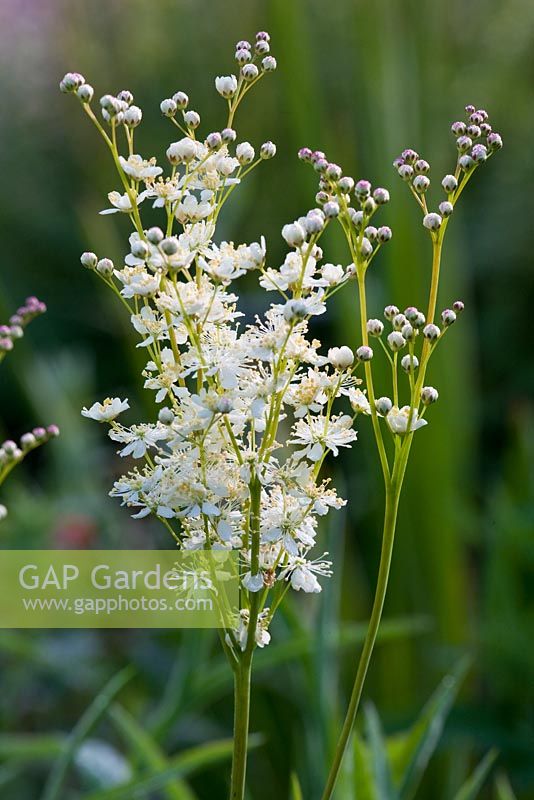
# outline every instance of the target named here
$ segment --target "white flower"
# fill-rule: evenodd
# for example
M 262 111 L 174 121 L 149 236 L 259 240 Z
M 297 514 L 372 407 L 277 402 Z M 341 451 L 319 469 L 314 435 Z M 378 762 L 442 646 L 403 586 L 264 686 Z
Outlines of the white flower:
M 161 167 L 156 166 L 155 159 L 145 160 L 138 154 L 132 154 L 127 160 L 123 156 L 119 156 L 119 161 L 124 172 L 131 177 L 138 181 L 150 181 L 162 174 L 163 171 Z
M 427 421 L 419 418 L 417 409 L 410 409 L 410 406 L 405 406 L 399 409 L 397 406 L 393 406 L 386 416 L 386 420 L 392 432 L 396 434 L 405 434 L 408 430 L 408 424 L 411 411 L 411 418 L 410 431 L 413 432 L 426 425 Z
M 99 212 L 102 215 L 112 214 L 117 212 L 128 213 L 132 213 L 133 207 L 128 194 L 121 195 L 118 191 L 113 191 L 108 194 L 108 198 L 113 207 L 114 208 L 105 209 Z M 134 200 L 138 206 L 147 196 L 148 192 L 144 191 L 137 195 Z
M 188 137 L 185 137 L 180 140 L 171 144 L 166 152 L 167 157 L 172 164 L 176 164 L 193 160 L 197 154 L 199 149 L 200 143 Z
M 179 222 L 183 223 L 188 222 L 197 222 L 209 216 L 214 208 L 210 201 L 212 198 L 212 191 L 203 191 L 200 196 L 200 201 L 195 195 L 189 194 L 179 203 L 175 211 L 175 215 Z
M 298 591 L 302 590 L 307 593 L 319 593 L 322 589 L 315 575 L 332 576 L 331 565 L 333 564 L 329 561 L 307 561 L 305 558 L 297 557 L 290 560 L 290 564 L 280 574 L 279 578 L 282 580 L 290 576 L 292 588 Z
M 359 389 L 355 389 L 354 387 L 350 387 L 348 391 L 348 396 L 352 409 L 357 413 L 362 413 L 367 415 L 371 415 L 371 407 L 367 396 Z
M 141 266 L 135 267 L 125 267 L 121 270 L 115 273 L 118 279 L 123 283 L 124 287 L 121 291 L 121 295 L 126 298 L 130 298 L 136 296 L 149 296 L 155 294 L 159 287 L 161 278 L 161 274 L 153 274 L 149 272 Z
M 242 585 L 251 592 L 255 593 L 261 591 L 264 586 L 264 582 L 263 575 L 259 573 L 253 576 L 249 570 L 244 576 L 242 580 Z
M 323 265 L 321 269 L 321 273 L 322 277 L 328 286 L 335 286 L 342 282 L 344 278 L 344 271 L 342 266 L 328 263 Z
M 297 247 L 303 244 L 306 239 L 306 233 L 300 222 L 295 222 L 293 223 L 284 225 L 282 229 L 282 236 L 290 247 Z
M 343 346 L 341 347 L 335 347 L 328 350 L 328 359 L 335 368 L 342 371 L 349 368 L 354 363 L 354 355 L 351 349 L 347 346 Z
M 95 402 L 90 409 L 83 407 L 81 414 L 86 417 L 101 422 L 108 422 L 115 419 L 121 413 L 129 408 L 128 400 L 121 400 L 118 398 L 106 398 L 103 403 Z
M 334 456 L 339 454 L 339 447 L 350 447 L 350 443 L 357 439 L 357 434 L 352 428 L 352 419 L 347 415 L 340 415 L 327 420 L 322 416 L 310 417 L 308 421 L 298 420 L 293 428 L 294 435 L 290 442 L 296 444 L 302 444 L 307 446 L 303 452 L 312 461 L 318 461 L 322 456 L 325 448 L 331 449 Z
M 233 74 L 229 76 L 222 76 L 216 77 L 215 81 L 215 85 L 217 90 L 221 96 L 227 99 L 233 97 L 237 89 L 237 77 Z

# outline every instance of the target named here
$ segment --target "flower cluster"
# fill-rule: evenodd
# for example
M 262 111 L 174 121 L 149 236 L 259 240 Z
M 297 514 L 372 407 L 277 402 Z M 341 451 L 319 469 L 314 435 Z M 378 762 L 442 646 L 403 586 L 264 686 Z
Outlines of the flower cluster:
M 24 305 L 17 309 L 16 313 L 11 316 L 7 325 L 0 325 L 0 362 L 5 356 L 5 354 L 13 349 L 15 341 L 22 338 L 25 326 L 33 319 L 46 311 L 46 305 L 32 296 L 27 298 Z
M 60 434 L 57 425 L 51 425 L 46 428 L 38 427 L 22 435 L 18 444 L 12 440 L 6 440 L 0 446 L 0 486 L 8 475 L 26 456 L 32 450 Z M 24 329 L 29 323 L 33 319 L 46 311 L 46 305 L 33 296 L 27 298 L 24 304 L 9 318 L 9 324 L 0 326 L 0 362 L 14 348 L 14 342 L 24 336 Z M 7 516 L 7 510 L 5 506 L 0 504 L 0 522 Z
M 483 109 L 478 109 L 473 105 L 466 105 L 466 121 L 456 121 L 451 125 L 451 130 L 456 139 L 458 155 L 454 174 L 446 174 L 440 183 L 447 198 L 439 203 L 438 212 L 429 212 L 425 196 L 430 186 L 430 164 L 419 156 L 415 150 L 406 148 L 393 164 L 402 180 L 406 182 L 424 213 L 423 224 L 431 232 L 439 231 L 444 219 L 448 218 L 453 212 L 456 201 L 463 188 L 476 169 L 503 146 L 502 138 L 498 133 L 493 131 L 488 119 L 488 113 Z
M 277 65 L 269 50 L 269 36 L 261 31 L 254 46 L 241 40 L 235 51 L 241 74 L 216 78 L 215 87 L 229 105 L 225 128 L 197 139 L 200 119 L 183 91 L 161 101 L 161 112 L 184 134 L 165 151 L 171 169 L 168 175 L 155 159 L 135 155 L 131 92 L 103 96 L 100 104 L 109 135 L 92 110 L 87 83 L 73 72 L 64 77 L 61 88 L 75 93 L 110 148 L 123 189 L 109 194 L 111 209 L 129 215 L 133 228 L 122 264 L 86 251 L 81 257 L 82 265 L 96 273 L 117 295 L 127 309 L 147 358 L 143 375 L 145 388 L 153 392 L 157 421 L 124 426 L 117 420 L 129 403 L 116 397 L 83 409 L 84 416 L 109 424 L 109 438 L 118 443 L 120 455 L 140 462 L 116 482 L 111 492 L 139 518 L 152 514 L 164 523 L 183 549 L 234 549 L 240 552 L 243 606 L 229 641 L 236 649 L 267 644 L 270 618 L 288 587 L 315 593 L 321 589 L 318 578 L 331 574 L 329 560 L 313 558 L 319 519 L 345 502 L 320 474 L 324 459 L 355 442 L 354 420 L 364 399 L 356 373 L 367 356 L 343 346 L 321 354 L 319 341 L 309 335 L 310 318 L 325 312 L 327 299 L 352 277 L 354 268 L 324 262 L 319 240 L 334 215 L 327 203 L 313 209 L 281 230 L 289 251 L 280 267 L 267 267 L 265 239 L 247 245 L 213 241 L 221 206 L 250 171 L 277 151 L 273 143 L 264 142 L 257 155 L 252 143 L 239 142 L 232 126 L 237 107 L 253 84 Z M 264 316 L 244 325 L 233 286 L 237 278 L 256 271 L 261 288 L 278 296 Z M 164 214 L 163 226 L 143 226 L 140 205 L 147 200 Z M 119 152 L 118 130 L 124 129 L 127 153 Z M 390 238 L 385 228 L 374 238 L 377 244 Z M 345 398 L 345 412 L 334 409 L 336 398 Z

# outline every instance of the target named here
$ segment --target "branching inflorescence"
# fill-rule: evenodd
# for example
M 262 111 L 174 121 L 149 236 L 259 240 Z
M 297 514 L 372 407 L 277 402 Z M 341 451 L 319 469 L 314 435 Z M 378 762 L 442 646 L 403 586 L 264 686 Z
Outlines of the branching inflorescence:
M 6 440 L 0 446 L 0 486 L 16 466 L 21 463 L 29 452 L 60 434 L 57 425 L 51 425 L 46 428 L 38 427 L 22 435 L 18 443 L 12 440 Z M 9 324 L 0 326 L 0 363 L 15 346 L 15 342 L 23 337 L 25 328 L 33 319 L 46 311 L 46 305 L 33 296 L 27 298 L 25 302 L 9 320 Z M 7 516 L 7 510 L 5 506 L 0 504 L 0 522 Z
M 166 526 L 180 548 L 239 550 L 241 569 L 240 609 L 221 641 L 235 675 L 235 743 L 231 798 L 242 798 L 244 790 L 252 653 L 270 641 L 269 625 L 288 588 L 319 593 L 320 579 L 331 574 L 331 562 L 314 550 L 319 519 L 345 502 L 320 474 L 325 458 L 356 441 L 354 424 L 358 414 L 372 418 L 386 490 L 384 545 L 375 606 L 350 708 L 325 797 L 330 797 L 354 718 L 379 623 L 386 586 L 398 503 L 413 433 L 425 424 L 427 407 L 437 399 L 437 391 L 424 383 L 429 358 L 463 306 L 459 301 L 443 312 L 440 328 L 434 323 L 443 237 L 454 205 L 477 166 L 500 146 L 500 138 L 490 130 L 485 113 L 468 106 L 468 123 L 454 123 L 460 155 L 455 172 L 442 181 L 447 196 L 436 214 L 427 212 L 428 164 L 409 149 L 395 163 L 402 178 L 408 182 L 422 210 L 434 252 L 429 304 L 424 314 L 413 306 L 401 313 L 393 304 L 384 311 L 392 329 L 383 342 L 384 323 L 367 317 L 365 274 L 381 246 L 391 239 L 391 229 L 370 224 L 377 210 L 390 199 L 387 190 L 350 178 L 320 152 L 303 149 L 298 155 L 321 175 L 316 207 L 281 230 L 289 251 L 281 267 L 267 267 L 265 239 L 249 245 L 214 241 L 218 214 L 233 191 L 260 162 L 275 156 L 276 146 L 268 140 L 259 149 L 238 140 L 233 126 L 237 109 L 249 90 L 276 66 L 266 33 L 260 32 L 253 46 L 242 40 L 235 49 L 240 75 L 217 77 L 214 85 L 229 107 L 225 128 L 197 139 L 200 118 L 182 90 L 160 103 L 161 112 L 181 134 L 167 149 L 168 176 L 155 160 L 137 155 L 133 140 L 143 115 L 129 90 L 100 98 L 102 122 L 92 109 L 93 90 L 78 73 L 67 73 L 60 88 L 75 95 L 110 150 L 121 189 L 109 193 L 111 207 L 100 213 L 124 213 L 133 225 L 128 252 L 118 269 L 110 259 L 87 252 L 80 259 L 115 293 L 127 311 L 147 357 L 143 385 L 154 393 L 158 421 L 125 426 L 116 420 L 129 403 L 116 397 L 83 410 L 83 415 L 109 424 L 109 437 L 120 444 L 120 455 L 134 457 L 140 464 L 117 481 L 110 493 L 141 517 L 152 514 Z M 354 350 L 345 345 L 320 353 L 320 342 L 309 336 L 309 321 L 325 312 L 329 298 L 347 284 L 357 288 L 362 320 L 361 343 Z M 251 324 L 243 323 L 233 286 L 237 278 L 257 271 L 260 287 L 276 296 L 268 311 Z M 347 239 L 351 262 L 348 267 L 324 262 L 319 240 L 331 223 L 340 222 Z M 391 396 L 375 396 L 370 342 L 377 342 L 391 365 Z M 147 204 L 162 210 L 162 227 L 145 227 L 141 217 Z

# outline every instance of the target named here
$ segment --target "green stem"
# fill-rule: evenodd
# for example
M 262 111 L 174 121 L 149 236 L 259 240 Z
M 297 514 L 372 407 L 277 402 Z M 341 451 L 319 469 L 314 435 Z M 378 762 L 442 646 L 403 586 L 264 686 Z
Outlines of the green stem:
M 234 670 L 234 732 L 230 800 L 243 800 L 245 793 L 245 786 L 248 743 L 251 683 L 251 672 L 252 656 L 246 653 Z
M 391 477 L 386 484 L 386 497 L 381 555 L 376 588 L 372 611 L 345 719 L 337 745 L 325 788 L 321 800 L 331 800 L 342 762 L 355 722 L 367 673 L 378 634 L 388 583 L 393 550 L 399 502 L 412 435 L 409 434 L 395 461 Z

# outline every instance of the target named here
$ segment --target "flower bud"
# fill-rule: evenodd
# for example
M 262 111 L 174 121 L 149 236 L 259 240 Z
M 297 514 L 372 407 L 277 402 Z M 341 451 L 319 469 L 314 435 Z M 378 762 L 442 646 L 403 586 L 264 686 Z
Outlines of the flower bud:
M 466 124 L 461 121 L 455 121 L 451 126 L 451 130 L 455 136 L 463 136 L 466 132 Z
M 368 334 L 375 337 L 378 337 L 382 335 L 384 329 L 384 325 L 380 320 L 376 319 L 369 319 L 366 326 Z
M 50 424 L 52 425 L 47 426 L 47 434 L 51 437 L 55 438 L 59 436 L 60 432 L 60 430 L 58 426 L 54 424 Z
M 270 44 L 266 41 L 261 40 L 256 42 L 254 48 L 255 52 L 259 55 L 265 55 L 270 52 Z
M 231 143 L 235 141 L 237 136 L 236 131 L 231 128 L 226 128 L 222 130 L 221 134 L 223 141 L 227 143 Z
M 94 94 L 94 90 L 92 86 L 86 83 L 86 84 L 81 85 L 78 89 L 76 93 L 81 102 L 85 104 L 90 103 L 93 98 Z
M 417 193 L 421 194 L 425 193 L 428 189 L 430 185 L 430 181 L 427 176 L 423 175 L 416 175 L 412 183 L 413 186 Z
M 236 156 L 238 160 L 241 165 L 245 165 L 250 163 L 254 160 L 255 154 L 254 148 L 252 146 L 249 142 L 243 142 L 238 144 L 236 150 Z
M 176 237 L 167 237 L 162 240 L 160 244 L 161 249 L 165 255 L 170 256 L 174 255 L 178 250 L 178 242 Z
M 355 183 L 353 178 L 349 176 L 344 176 L 339 179 L 338 184 L 339 189 L 342 193 L 347 194 L 354 190 Z
M 26 433 L 21 436 L 20 442 L 21 448 L 23 452 L 28 450 L 36 446 L 37 442 L 35 436 L 31 433 Z
M 503 142 L 501 136 L 495 132 L 491 132 L 487 138 L 487 142 L 488 148 L 492 151 L 500 149 L 503 147 Z
M 427 174 L 430 170 L 430 164 L 423 159 L 418 159 L 414 165 L 414 169 L 417 174 Z
M 445 191 L 449 194 L 455 191 L 458 185 L 458 181 L 454 175 L 448 174 L 442 180 L 442 186 Z
M 215 408 L 216 412 L 222 414 L 226 414 L 230 413 L 233 409 L 233 404 L 230 398 L 225 396 L 220 396 L 222 397 L 218 397 L 215 403 Z
M 375 212 L 377 207 L 375 202 L 372 197 L 368 197 L 363 201 L 362 206 L 364 213 L 370 216 Z
M 423 334 L 426 339 L 430 341 L 434 341 L 438 339 L 441 333 L 440 328 L 436 325 L 431 323 L 426 325 L 423 330 Z
M 298 158 L 303 161 L 307 162 L 311 162 L 312 154 L 312 153 L 311 149 L 307 147 L 304 147 L 299 149 L 298 154 Z
M 370 361 L 373 357 L 373 352 L 372 348 L 368 346 L 363 345 L 358 347 L 356 351 L 356 356 L 359 361 L 363 362 Z
M 388 335 L 387 340 L 389 346 L 392 351 L 396 352 L 402 349 L 406 345 L 406 341 L 402 335 L 399 331 L 393 331 Z
M 294 323 L 304 319 L 307 313 L 306 305 L 304 301 L 292 299 L 285 304 L 283 312 L 284 318 L 288 323 Z
M 482 163 L 488 158 L 487 149 L 484 145 L 480 144 L 475 144 L 472 149 L 471 154 L 472 159 L 476 163 Z
M 275 58 L 269 55 L 262 59 L 262 66 L 263 70 L 267 72 L 274 71 L 277 67 L 277 63 Z
M 417 312 L 417 314 L 412 318 L 411 323 L 414 328 L 418 330 L 424 327 L 426 320 L 425 315 L 421 312 Z
M 97 262 L 98 260 L 96 254 L 92 252 L 85 252 L 81 254 L 80 260 L 81 264 L 85 267 L 92 270 L 96 268 Z
M 376 227 L 372 226 L 367 226 L 365 229 L 364 233 L 366 237 L 367 238 L 372 242 L 374 242 L 377 238 L 378 231 Z
M 155 226 L 151 228 L 146 232 L 147 239 L 152 245 L 157 245 L 163 240 L 164 236 L 163 231 L 159 227 Z
M 458 300 L 453 303 L 453 310 L 458 314 L 463 312 L 465 307 L 463 302 L 459 300 Z
M 215 151 L 219 149 L 222 145 L 223 140 L 221 134 L 218 132 L 211 132 L 206 138 L 206 144 L 210 150 Z
M 176 92 L 172 98 L 176 103 L 179 110 L 183 110 L 188 107 L 189 102 L 189 98 L 187 94 L 181 91 Z
M 130 106 L 124 113 L 124 117 L 123 119 L 124 123 L 127 127 L 132 128 L 137 127 L 140 123 L 142 119 L 142 113 L 141 109 L 137 106 Z
M 158 421 L 165 425 L 169 425 L 173 423 L 175 416 L 172 410 L 168 407 L 164 407 L 159 410 L 158 416 Z
M 371 190 L 371 183 L 366 180 L 359 180 L 355 186 L 355 193 L 359 199 L 363 199 L 367 198 L 370 194 Z
M 250 82 L 254 80 L 258 77 L 259 71 L 255 64 L 249 63 L 251 64 L 246 64 L 242 67 L 241 72 L 243 77 L 246 81 Z
M 410 342 L 415 340 L 417 332 L 408 321 L 401 329 L 400 331 L 405 340 Z
M 445 218 L 450 217 L 454 210 L 454 206 L 448 201 L 442 201 L 439 205 L 439 210 L 442 217 Z
M 401 157 L 406 164 L 413 165 L 417 161 L 419 157 L 417 152 L 412 149 L 407 149 L 402 152 Z
M 7 516 L 7 512 L 8 513 L 6 508 L 4 505 L 0 504 L 0 522 L 4 520 Z
M 193 160 L 197 152 L 198 143 L 189 137 L 185 137 L 178 141 L 171 143 L 166 152 L 167 157 L 170 163 L 175 166 L 183 162 L 187 163 Z
M 326 170 L 326 176 L 328 179 L 336 182 L 339 181 L 342 175 L 342 171 L 338 164 L 333 163 L 329 163 Z
M 178 108 L 176 101 L 171 98 L 167 98 L 160 103 L 160 107 L 161 113 L 165 116 L 170 118 L 175 116 L 177 112 Z
M 306 239 L 306 233 L 302 226 L 297 222 L 284 225 L 282 229 L 282 236 L 290 247 L 297 247 L 303 244 Z
M 330 201 L 325 203 L 323 208 L 325 217 L 329 219 L 337 217 L 340 213 L 340 209 L 339 204 L 335 201 Z
M 335 347 L 328 350 L 328 356 L 329 362 L 333 365 L 335 369 L 342 371 L 348 369 L 354 362 L 354 355 L 351 349 L 347 346 L 343 346 L 341 347 Z
M 377 231 L 377 236 L 378 240 L 382 243 L 388 242 L 392 237 L 392 229 L 387 226 L 381 226 Z
M 263 160 L 273 158 L 276 154 L 276 145 L 271 141 L 266 141 L 261 145 L 260 150 L 260 156 Z
M 149 253 L 149 249 L 145 241 L 139 239 L 133 241 L 131 245 L 131 252 L 133 256 L 140 259 L 145 260 Z
M 453 324 L 456 320 L 456 312 L 451 309 L 446 309 L 441 313 L 441 318 L 444 326 L 448 327 Z
M 421 399 L 422 403 L 426 406 L 436 402 L 438 400 L 439 394 L 437 390 L 433 387 L 428 386 L 422 388 L 421 393 Z
M 79 73 L 74 72 L 66 73 L 60 84 L 61 91 L 66 92 L 71 92 L 75 91 L 81 87 L 85 82 L 85 78 Z
M 246 64 L 251 61 L 252 55 L 250 49 L 244 48 L 240 48 L 236 50 L 235 56 L 235 60 L 239 63 L 238 64 L 242 65 Z
M 114 269 L 114 265 L 111 259 L 107 258 L 103 258 L 96 263 L 96 269 L 102 276 L 106 277 L 110 277 L 113 273 Z
M 470 150 L 473 144 L 472 139 L 467 136 L 460 136 L 457 140 L 456 144 L 458 149 L 460 153 L 465 153 Z
M 383 205 L 388 203 L 390 199 L 390 195 L 388 191 L 384 188 L 378 187 L 373 192 L 373 199 L 377 205 Z
M 215 84 L 217 92 L 224 98 L 229 99 L 235 95 L 238 83 L 235 75 L 228 76 L 220 76 L 215 79 Z
M 410 165 L 406 164 L 401 164 L 398 168 L 398 173 L 402 180 L 406 182 L 410 181 L 414 174 L 414 170 Z
M 389 305 L 385 307 L 384 312 L 384 316 L 386 319 L 390 321 L 399 313 L 399 308 L 394 305 Z
M 401 366 L 404 371 L 408 373 L 414 372 L 419 366 L 419 362 L 416 356 L 407 354 L 401 360 Z
M 188 128 L 195 129 L 199 127 L 200 123 L 200 115 L 195 111 L 191 110 L 184 113 L 184 122 Z
M 425 215 L 423 219 L 423 224 L 428 230 L 433 231 L 437 231 L 441 226 L 442 222 L 442 218 L 439 214 L 431 212 Z
M 388 414 L 392 407 L 392 402 L 390 398 L 384 396 L 377 399 L 375 405 L 378 415 L 384 416 Z
M 474 167 L 475 163 L 469 154 L 464 154 L 458 159 L 458 163 L 462 170 L 467 171 Z
M 395 330 L 400 331 L 407 321 L 407 319 L 405 315 L 401 313 L 397 313 L 391 320 L 392 326 Z

